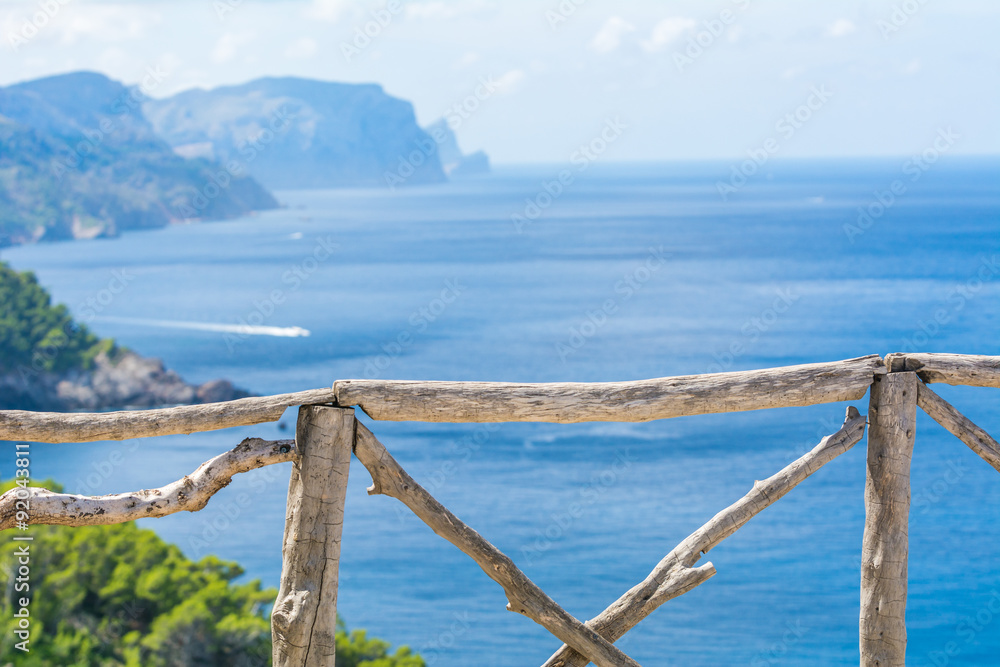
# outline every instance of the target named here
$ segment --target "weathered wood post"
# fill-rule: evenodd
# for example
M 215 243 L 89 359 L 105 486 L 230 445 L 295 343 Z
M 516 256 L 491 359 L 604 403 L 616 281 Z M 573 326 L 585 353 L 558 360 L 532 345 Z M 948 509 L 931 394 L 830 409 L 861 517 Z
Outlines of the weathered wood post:
M 868 444 L 865 501 L 866 518 L 862 546 L 860 622 L 860 664 L 864 667 L 904 667 L 906 650 L 905 612 L 907 592 L 908 522 L 910 500 L 910 467 L 915 435 L 918 378 L 914 372 L 891 372 L 882 376 L 875 376 L 870 395 Z
M 346 490 L 355 434 L 354 410 L 322 406 L 301 406 L 295 435 L 299 455 L 293 466 L 289 486 L 283 547 L 283 561 L 279 592 L 272 614 L 273 662 L 274 667 L 333 667 L 335 663 L 336 610 L 340 545 Z

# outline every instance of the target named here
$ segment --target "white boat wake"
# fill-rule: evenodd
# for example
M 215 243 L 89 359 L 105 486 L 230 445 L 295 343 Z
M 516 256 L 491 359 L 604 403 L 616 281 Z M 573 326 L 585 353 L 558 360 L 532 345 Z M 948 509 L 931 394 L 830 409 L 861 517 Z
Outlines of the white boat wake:
M 232 333 L 242 335 L 260 335 L 280 337 L 309 337 L 312 333 L 307 329 L 295 326 L 291 327 L 286 327 L 240 324 L 225 324 L 133 318 L 106 316 L 97 316 L 94 320 L 146 326 L 226 333 Z

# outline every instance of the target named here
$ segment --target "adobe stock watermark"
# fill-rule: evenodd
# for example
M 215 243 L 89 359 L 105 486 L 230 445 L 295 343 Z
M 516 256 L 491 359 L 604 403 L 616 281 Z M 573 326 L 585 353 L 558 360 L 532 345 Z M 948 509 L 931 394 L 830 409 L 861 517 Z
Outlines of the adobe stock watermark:
M 70 155 L 60 155 L 54 162 L 51 171 L 54 176 L 61 180 L 68 171 L 80 168 L 87 157 L 93 155 L 108 138 L 122 129 L 126 120 L 133 114 L 138 114 L 141 118 L 141 105 L 150 99 L 151 93 L 157 89 L 170 74 L 159 65 L 146 66 L 144 75 L 139 84 L 130 87 L 108 105 L 112 116 L 102 118 L 97 127 L 82 130 L 83 138 L 70 145 Z
M 766 164 L 771 157 L 780 151 L 783 142 L 790 139 L 821 109 L 826 105 L 833 96 L 832 92 L 827 89 L 826 84 L 812 86 L 805 101 L 776 122 L 774 128 L 777 134 L 764 140 L 759 148 L 747 150 L 748 158 L 742 162 L 731 166 L 731 174 L 728 182 L 716 181 L 716 188 L 722 200 L 727 202 L 730 195 L 738 192 L 758 170 Z
M 270 117 L 266 127 L 237 149 L 241 159 L 231 158 L 218 170 L 208 176 L 205 183 L 188 202 L 178 205 L 176 210 L 180 218 L 186 221 L 200 218 L 211 203 L 229 188 L 234 179 L 242 177 L 248 172 L 249 166 L 279 135 L 286 133 L 296 115 L 286 110 L 286 105 L 281 105 Z
M 918 511 L 922 514 L 929 513 L 933 505 L 940 501 L 948 491 L 960 482 L 967 472 L 967 468 L 960 460 L 950 459 L 946 464 L 944 471 L 932 482 L 913 495 L 913 499 L 911 505 L 914 511 Z
M 499 424 L 493 423 L 481 423 L 476 426 L 473 432 L 466 434 L 460 439 L 450 441 L 445 448 L 451 458 L 444 459 L 437 468 L 425 477 L 422 476 L 422 486 L 433 495 L 439 490 L 463 468 L 482 448 L 500 428 Z M 392 506 L 400 523 L 405 523 L 411 520 L 413 515 L 409 508 L 401 503 L 393 503 Z
M 775 664 L 784 664 L 787 654 L 791 647 L 795 646 L 810 629 L 803 626 L 801 620 L 797 619 L 794 623 L 786 622 L 786 630 L 782 635 L 781 640 L 774 643 L 766 650 L 758 653 L 750 660 L 750 667 L 769 667 Z
M 417 652 L 424 660 L 427 665 L 434 665 L 441 657 L 441 652 L 454 648 L 460 638 L 466 634 L 471 627 L 470 617 L 468 612 L 452 614 L 454 619 L 447 627 L 436 634 L 434 638 L 422 644 Z
M 681 50 L 674 50 L 673 55 L 673 61 L 679 72 L 683 73 L 686 68 L 691 66 L 727 32 L 728 27 L 736 23 L 737 15 L 732 9 L 722 9 L 715 18 L 703 20 L 700 30 L 688 38 L 686 46 Z M 751 0 L 731 0 L 741 10 L 747 10 L 751 4 Z
M 831 413 L 820 418 L 817 423 L 814 433 L 813 440 L 803 442 L 800 444 L 791 446 L 781 454 L 780 458 L 791 462 L 800 458 L 817 447 L 822 441 L 826 437 L 835 433 L 841 429 L 843 424 L 843 418 L 837 418 Z
M 457 474 L 463 465 L 472 459 L 500 428 L 499 424 L 493 423 L 482 423 L 476 425 L 475 429 L 460 439 L 449 442 L 445 450 L 455 458 L 443 461 L 439 467 L 427 477 L 426 482 L 423 486 L 432 493 L 442 488 L 450 478 Z
M 47 336 L 35 348 L 32 352 L 30 365 L 19 364 L 18 371 L 22 385 L 28 385 L 30 379 L 36 378 L 46 372 L 50 362 L 56 359 L 61 352 L 77 334 L 77 323 L 88 324 L 104 311 L 124 292 L 135 277 L 126 266 L 121 269 L 111 270 L 111 276 L 105 287 L 90 295 L 77 306 L 78 316 L 76 320 L 67 320 L 56 336 Z
M 511 220 L 515 230 L 519 234 L 523 232 L 526 226 L 536 221 L 575 181 L 577 177 L 573 170 L 567 168 L 560 171 L 552 181 L 542 181 L 540 189 L 536 195 L 525 199 L 525 205 L 522 211 L 511 215 Z M 587 143 L 581 145 L 570 156 L 570 163 L 575 169 L 576 173 L 583 173 L 607 151 L 610 146 L 618 140 L 629 126 L 622 122 L 619 116 L 606 120 L 601 131 Z
M 7 36 L 8 46 L 15 52 L 37 36 L 61 11 L 64 6 L 69 4 L 74 0 L 41 0 L 36 3 L 37 10 L 23 19 L 17 29 L 9 32 Z
M 285 466 L 272 465 L 257 469 L 249 478 L 250 492 L 241 491 L 220 505 L 213 502 L 214 509 L 210 519 L 208 513 L 198 515 L 198 526 L 189 532 L 187 542 L 187 555 L 193 560 L 197 560 L 211 553 L 212 545 L 224 534 L 230 530 L 238 519 L 250 510 L 259 499 L 267 497 L 265 492 L 275 484 L 287 484 L 288 472 Z
M 238 319 L 239 330 L 226 332 L 223 338 L 227 345 L 229 353 L 232 354 L 240 343 L 251 336 L 256 327 L 263 326 L 280 308 L 285 302 L 289 294 L 295 292 L 318 271 L 321 266 L 329 260 L 340 247 L 331 234 L 324 237 L 316 237 L 312 249 L 302 260 L 291 265 L 281 276 L 281 282 L 287 289 L 275 288 L 262 298 L 254 300 L 247 315 Z
M 609 317 L 617 313 L 621 306 L 642 289 L 666 263 L 671 254 L 662 245 L 656 248 L 649 248 L 649 256 L 631 271 L 626 273 L 614 284 L 613 289 L 616 296 L 605 299 L 598 307 L 587 310 L 582 321 L 569 327 L 568 339 L 555 343 L 555 350 L 561 361 L 566 363 L 570 355 L 581 349 L 607 324 Z
M 792 287 L 775 290 L 775 298 L 770 306 L 761 311 L 759 315 L 750 318 L 743 323 L 739 330 L 740 335 L 730 343 L 729 347 L 722 353 L 712 352 L 714 360 L 707 368 L 706 373 L 715 373 L 727 371 L 732 367 L 736 360 L 748 351 L 760 338 L 764 334 L 768 332 L 780 318 L 784 314 L 800 299 L 802 295 L 794 294 Z
M 959 622 L 955 628 L 955 634 L 958 640 L 950 640 L 939 650 L 928 651 L 927 657 L 935 667 L 945 667 L 951 664 L 952 659 L 960 655 L 964 647 L 972 644 L 980 634 L 990 628 L 1000 613 L 1000 590 L 994 589 L 990 591 L 990 596 L 983 606 L 976 612 L 975 616 L 964 615 L 960 617 Z
M 557 541 L 564 537 L 573 524 L 585 515 L 587 509 L 597 502 L 614 486 L 621 481 L 622 476 L 631 468 L 635 458 L 629 447 L 617 452 L 614 460 L 608 468 L 596 475 L 578 492 L 576 500 L 569 504 L 565 511 L 551 514 L 551 522 L 543 529 L 536 529 L 535 538 L 531 543 L 521 548 L 521 554 L 527 564 L 531 564 L 542 554 L 550 550 Z
M 891 182 L 886 189 L 873 191 L 873 198 L 868 204 L 858 207 L 855 222 L 843 224 L 843 231 L 852 245 L 872 227 L 897 203 L 898 199 L 907 193 L 909 186 L 906 182 L 915 183 L 946 153 L 954 146 L 961 136 L 950 127 L 939 128 L 932 144 L 917 155 L 913 155 L 901 165 L 902 175 L 910 177 L 906 180 L 896 179 Z
M 136 451 L 141 441 L 135 439 L 126 447 L 116 447 L 100 461 L 91 462 L 89 471 L 81 472 L 76 481 L 73 492 L 82 495 L 90 495 L 101 488 L 104 483 L 111 478 L 114 472 L 126 459 L 126 454 Z
M 553 9 L 546 10 L 545 14 L 545 18 L 551 29 L 555 30 L 562 24 L 575 14 L 579 7 L 587 3 L 587 0 L 561 0 L 557 6 Z
M 383 372 L 416 341 L 417 337 L 425 331 L 444 314 L 446 310 L 460 298 L 468 287 L 456 279 L 445 280 L 443 287 L 438 295 L 412 313 L 408 319 L 409 326 L 400 331 L 395 337 L 379 346 L 382 352 L 367 362 L 364 369 L 365 377 L 369 379 L 375 379 Z
M 915 330 L 901 341 L 900 352 L 913 353 L 926 349 L 927 344 L 941 332 L 942 328 L 948 324 L 960 313 L 964 310 L 969 301 L 975 299 L 985 286 L 1000 274 L 1000 255 L 995 254 L 990 257 L 983 257 L 975 274 L 964 282 L 955 285 L 945 298 L 946 307 L 936 308 L 930 317 L 919 322 Z
M 388 0 L 383 8 L 370 11 L 370 19 L 360 26 L 354 27 L 353 38 L 350 42 L 341 42 L 340 49 L 345 61 L 349 63 L 371 45 L 393 21 L 396 16 L 402 11 L 403 7 L 401 0 Z
M 440 145 L 449 139 L 447 132 L 442 128 L 433 128 L 428 136 L 419 137 L 412 142 L 414 147 L 406 156 L 400 155 L 396 171 L 385 171 L 383 177 L 390 190 L 395 191 L 396 187 L 403 184 L 437 152 Z M 450 130 L 455 131 L 479 109 L 482 103 L 489 99 L 500 87 L 491 75 L 479 78 L 478 84 L 469 95 L 449 107 L 444 116 Z
M 928 0 L 904 0 L 903 2 L 893 5 L 890 14 L 885 18 L 881 18 L 876 21 L 876 27 L 878 28 L 884 40 L 888 40 L 892 35 L 900 30 L 927 4 Z
M 221 21 L 225 20 L 227 16 L 243 4 L 244 0 L 215 0 L 213 7 L 218 19 Z

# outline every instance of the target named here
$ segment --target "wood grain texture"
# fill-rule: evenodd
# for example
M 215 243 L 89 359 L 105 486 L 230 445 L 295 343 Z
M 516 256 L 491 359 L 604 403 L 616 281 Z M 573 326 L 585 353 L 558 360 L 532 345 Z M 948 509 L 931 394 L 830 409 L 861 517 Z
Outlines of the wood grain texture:
M 338 405 L 355 405 L 376 420 L 444 422 L 510 422 L 523 421 L 569 423 L 591 421 L 613 421 L 636 422 L 690 415 L 809 405 L 859 399 L 866 393 L 875 375 L 883 371 L 882 360 L 877 354 L 850 360 L 749 371 L 663 378 L 628 382 L 527 384 L 484 382 L 439 382 L 372 380 L 341 380 L 333 383 Z
M 907 639 L 905 621 L 907 591 L 908 523 L 910 500 L 910 466 L 915 436 L 918 379 L 914 372 L 894 372 L 876 379 L 872 387 L 869 412 L 870 425 L 868 443 L 865 501 L 866 516 L 862 547 L 861 578 L 861 599 L 859 623 L 860 664 L 864 667 L 904 667 Z
M 27 503 L 28 525 L 42 524 L 75 526 L 115 524 L 145 518 L 160 517 L 182 511 L 194 512 L 204 508 L 213 495 L 228 485 L 234 475 L 264 466 L 294 460 L 295 444 L 293 440 L 267 441 L 256 438 L 247 438 L 233 449 L 204 463 L 189 476 L 160 488 L 97 497 L 54 492 L 41 488 L 12 489 L 0 496 L 0 531 L 15 527 L 17 520 L 17 512 Z
M 333 403 L 335 393 L 330 389 L 313 390 L 265 397 L 244 398 L 231 401 L 160 409 L 95 413 L 51 413 L 24 411 L 0 411 L 0 440 L 17 440 L 52 443 L 83 442 L 124 439 L 199 432 L 277 421 L 288 407 L 309 404 Z
M 344 507 L 351 456 L 355 434 L 354 410 L 320 406 L 302 406 L 299 411 L 296 433 L 298 453 L 290 479 L 282 553 L 283 561 L 279 592 L 272 613 L 273 663 L 274 667 L 334 667 L 339 563 Z
M 689 536 L 664 557 L 644 581 L 632 588 L 586 625 L 613 643 L 666 601 L 689 591 L 715 574 L 715 567 L 710 563 L 694 568 L 703 555 L 735 532 L 752 518 L 782 497 L 825 464 L 847 451 L 863 438 L 867 418 L 849 406 L 844 424 L 837 432 L 822 439 L 816 447 L 769 478 L 755 483 L 751 491 L 738 501 L 717 514 L 714 518 Z M 544 663 L 544 667 L 584 667 L 589 660 L 565 644 Z
M 917 402 L 919 407 L 942 426 L 963 442 L 1000 473 L 1000 444 L 985 431 L 966 417 L 923 383 L 918 383 Z
M 372 475 L 373 482 L 368 494 L 382 494 L 395 498 L 403 503 L 438 535 L 450 542 L 474 560 L 486 574 L 503 588 L 508 600 L 508 609 L 529 617 L 560 639 L 588 656 L 600 667 L 623 666 L 637 667 L 637 663 L 564 610 L 527 577 L 509 558 L 443 506 L 411 478 L 363 424 L 356 423 L 355 454 Z
M 920 379 L 927 383 L 943 383 L 953 385 L 962 385 L 1000 388 L 1000 356 L 968 355 L 941 353 L 894 353 L 886 357 L 887 368 L 891 363 L 894 370 L 916 372 Z

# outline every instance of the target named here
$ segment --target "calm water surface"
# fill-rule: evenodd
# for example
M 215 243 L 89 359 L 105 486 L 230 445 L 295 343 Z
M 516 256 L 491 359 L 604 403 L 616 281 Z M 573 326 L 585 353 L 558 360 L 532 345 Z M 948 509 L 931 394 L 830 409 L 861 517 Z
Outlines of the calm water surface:
M 868 224 L 846 229 L 903 173 L 903 160 L 793 163 L 774 166 L 723 202 L 714 183 L 729 174 L 729 164 L 639 165 L 590 169 L 551 201 L 538 196 L 563 166 L 500 169 L 490 178 L 390 193 L 374 190 L 280 192 L 285 209 L 230 222 L 175 227 L 108 240 L 16 248 L 3 253 L 16 268 L 34 270 L 51 293 L 95 329 L 199 382 L 222 376 L 263 395 L 326 386 L 339 377 L 593 382 L 767 367 L 909 350 L 1000 354 L 1000 162 L 983 160 L 940 161 Z M 645 576 L 665 552 L 727 505 L 840 426 L 845 404 L 633 424 L 489 425 L 370 424 L 397 459 L 447 506 L 503 550 L 570 613 L 588 619 Z M 645 665 L 856 664 L 859 561 L 863 517 L 864 445 L 828 465 L 709 554 L 719 573 L 710 582 L 667 604 L 620 641 L 621 647 Z M 558 645 L 543 628 L 504 610 L 505 596 L 474 564 L 387 497 L 367 497 L 368 474 L 357 463 L 351 470 L 341 569 L 340 612 L 349 624 L 419 651 L 435 666 L 469 665 L 462 657 L 476 651 L 478 665 L 539 665 Z M 994 470 L 921 414 L 913 466 L 908 664 L 940 665 L 945 644 L 956 642 L 949 665 L 1000 664 L 1000 619 L 988 611 L 1000 592 L 1000 484 Z M 210 552 L 243 563 L 249 576 L 277 586 L 288 465 L 242 474 L 202 512 L 144 522 L 196 558 Z M 292 432 L 270 425 L 130 442 L 34 446 L 33 473 L 61 480 L 70 491 L 101 493 L 163 485 L 251 434 L 274 439 Z M 940 393 L 993 435 L 1000 435 L 996 390 L 940 387 Z M 309 337 L 250 336 L 191 328 L 182 323 L 241 324 L 309 330 Z M 526 199 L 545 205 L 519 226 L 510 217 L 526 214 Z M 113 297 L 106 290 L 118 271 L 128 288 Z

